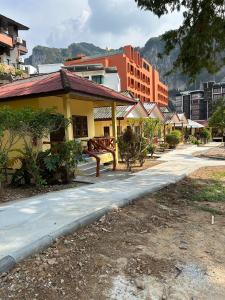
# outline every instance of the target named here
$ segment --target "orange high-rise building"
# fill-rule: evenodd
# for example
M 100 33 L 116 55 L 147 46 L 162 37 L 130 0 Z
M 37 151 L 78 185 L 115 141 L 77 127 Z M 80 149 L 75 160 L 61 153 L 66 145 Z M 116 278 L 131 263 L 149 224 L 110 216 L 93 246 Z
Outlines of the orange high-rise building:
M 139 52 L 134 50 L 133 46 L 126 46 L 122 49 L 117 51 L 111 52 L 105 55 L 94 56 L 88 57 L 84 55 L 80 55 L 73 59 L 65 62 L 64 65 L 68 66 L 88 64 L 101 64 L 105 67 L 116 67 L 118 71 L 120 77 L 121 83 L 121 90 L 125 92 L 127 90 L 132 92 L 136 98 L 139 98 L 143 102 L 155 102 L 161 105 L 168 105 L 168 88 L 165 84 L 161 82 L 159 78 L 159 74 L 146 60 L 141 57 Z

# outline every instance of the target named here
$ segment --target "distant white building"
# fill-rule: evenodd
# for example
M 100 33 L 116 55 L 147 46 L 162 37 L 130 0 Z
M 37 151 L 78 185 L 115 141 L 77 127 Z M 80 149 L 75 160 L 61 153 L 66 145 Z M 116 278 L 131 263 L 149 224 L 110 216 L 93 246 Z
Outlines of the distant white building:
M 63 66 L 63 64 L 61 63 L 56 63 L 54 64 L 42 64 L 38 65 L 38 73 L 41 74 L 47 74 L 56 72 L 60 70 Z
M 25 71 L 30 75 L 33 75 L 38 73 L 37 68 L 33 67 L 35 66 L 29 65 L 21 65 L 21 69 Z
M 64 66 L 63 68 L 74 72 L 78 75 L 82 77 L 93 81 L 99 84 L 101 84 L 116 91 L 120 92 L 121 90 L 121 83 L 119 75 L 116 67 L 105 67 L 101 64 L 82 64 L 84 65 Z

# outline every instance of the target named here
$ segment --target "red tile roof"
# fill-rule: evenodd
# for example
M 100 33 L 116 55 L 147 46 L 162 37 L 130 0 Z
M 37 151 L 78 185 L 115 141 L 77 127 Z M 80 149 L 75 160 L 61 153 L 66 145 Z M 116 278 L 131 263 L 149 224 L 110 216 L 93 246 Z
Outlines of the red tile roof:
M 84 96 L 90 96 L 97 97 L 103 100 L 111 100 L 119 102 L 129 103 L 129 104 L 137 102 L 135 100 L 119 93 L 104 86 L 95 83 L 84 78 L 80 77 L 74 73 L 67 70 L 59 70 L 61 71 L 50 74 L 39 76 L 32 77 L 25 79 L 16 81 L 5 85 L 0 88 L 0 100 L 6 100 L 14 98 L 23 98 L 27 96 L 40 96 L 48 94 L 54 94 L 57 92 L 62 92 L 67 93 L 72 92 L 81 94 Z

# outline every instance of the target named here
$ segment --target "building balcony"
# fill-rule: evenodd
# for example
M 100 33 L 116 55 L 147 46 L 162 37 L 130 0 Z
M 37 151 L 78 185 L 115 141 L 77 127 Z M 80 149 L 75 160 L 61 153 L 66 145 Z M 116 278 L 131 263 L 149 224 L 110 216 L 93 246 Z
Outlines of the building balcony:
M 21 44 L 18 45 L 18 50 L 19 50 L 21 55 L 27 54 L 28 52 L 28 50 L 26 46 L 26 42 L 24 39 Z
M 0 33 L 0 44 L 2 44 L 4 46 L 13 47 L 13 42 L 12 37 L 9 36 L 9 35 L 2 33 Z

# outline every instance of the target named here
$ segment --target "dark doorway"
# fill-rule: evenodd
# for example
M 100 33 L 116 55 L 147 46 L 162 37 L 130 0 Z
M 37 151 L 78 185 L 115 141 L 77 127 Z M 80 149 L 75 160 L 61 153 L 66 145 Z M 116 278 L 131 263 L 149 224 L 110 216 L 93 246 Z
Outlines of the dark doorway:
M 104 137 L 109 137 L 110 135 L 110 127 L 106 126 L 105 128 L 104 126 Z

